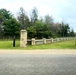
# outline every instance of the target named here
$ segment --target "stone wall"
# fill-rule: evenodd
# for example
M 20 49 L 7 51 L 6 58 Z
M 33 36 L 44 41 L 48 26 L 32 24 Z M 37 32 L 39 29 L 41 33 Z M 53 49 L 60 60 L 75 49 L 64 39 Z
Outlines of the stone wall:
M 30 45 L 35 45 L 44 44 L 48 44 L 52 43 L 65 41 L 74 39 L 76 38 L 71 37 L 68 37 L 64 38 L 57 38 L 53 39 L 53 38 L 48 39 L 44 38 L 42 39 L 38 39 L 32 38 L 32 39 L 28 41 L 27 39 L 27 43 L 28 42 L 30 41 Z

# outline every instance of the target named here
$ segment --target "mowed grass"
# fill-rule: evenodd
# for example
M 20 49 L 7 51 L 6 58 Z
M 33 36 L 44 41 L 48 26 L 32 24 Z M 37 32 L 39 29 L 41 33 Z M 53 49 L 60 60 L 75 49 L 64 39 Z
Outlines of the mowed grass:
M 30 45 L 25 48 L 20 48 L 20 41 L 18 40 L 16 40 L 16 47 L 13 47 L 13 41 L 11 40 L 0 40 L 0 49 L 11 49 L 9 50 L 16 49 L 27 50 L 28 49 L 29 50 L 34 49 L 32 50 L 39 49 L 76 49 L 75 42 L 75 40 L 66 41 L 55 43 L 48 44 L 38 45 L 32 46 Z
M 13 47 L 13 41 L 11 40 L 0 40 L 0 49 L 10 49 L 19 48 L 20 43 L 19 40 L 16 40 L 16 47 Z

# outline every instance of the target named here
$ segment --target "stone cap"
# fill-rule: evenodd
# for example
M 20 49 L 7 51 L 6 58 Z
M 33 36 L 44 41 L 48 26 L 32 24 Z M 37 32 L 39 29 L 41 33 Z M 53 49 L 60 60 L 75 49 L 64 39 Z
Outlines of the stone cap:
M 21 30 L 21 32 L 26 32 L 26 30 Z

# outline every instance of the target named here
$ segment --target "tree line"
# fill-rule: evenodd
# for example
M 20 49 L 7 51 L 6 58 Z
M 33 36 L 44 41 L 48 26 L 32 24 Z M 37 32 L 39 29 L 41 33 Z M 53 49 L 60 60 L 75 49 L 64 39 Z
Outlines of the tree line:
M 39 18 L 38 13 L 38 11 L 35 6 L 35 9 L 34 7 L 31 13 L 31 16 L 27 15 L 27 12 L 23 9 L 25 8 L 21 7 L 17 15 L 17 17 L 16 17 L 9 11 L 5 9 L 4 8 L 0 9 L 0 38 L 11 38 L 15 36 L 17 38 L 21 37 L 20 36 L 20 30 L 22 29 L 26 29 L 28 33 L 28 38 L 50 38 L 54 37 L 52 38 L 59 37 L 68 37 L 75 36 L 73 28 L 72 30 L 71 30 L 68 23 L 63 22 L 59 23 L 54 22 L 54 18 L 53 20 L 52 16 L 46 15 L 45 14 L 44 18 Z

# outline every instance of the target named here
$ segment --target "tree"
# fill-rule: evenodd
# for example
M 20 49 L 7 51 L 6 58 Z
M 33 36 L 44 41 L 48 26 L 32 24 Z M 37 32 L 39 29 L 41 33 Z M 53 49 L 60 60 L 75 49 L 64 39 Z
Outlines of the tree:
M 53 25 L 54 21 L 53 23 L 53 19 L 52 16 L 46 15 L 45 18 L 45 23 L 48 25 Z
M 70 29 L 69 25 L 64 23 L 63 21 L 61 24 L 61 34 L 63 37 L 67 37 L 69 33 Z
M 33 25 L 29 27 L 28 26 L 27 32 L 28 30 L 28 37 L 32 38 L 36 37 L 37 38 L 42 38 L 42 36 L 43 30 L 42 32 L 43 25 L 41 21 L 39 20 L 35 22 L 35 25 Z
M 44 19 L 44 22 L 47 26 L 48 24 L 48 30 L 52 30 L 50 31 L 55 32 L 53 30 L 54 26 L 53 28 L 54 22 L 54 21 L 52 17 L 53 16 L 46 15 Z
M 36 30 L 34 26 L 31 26 L 27 28 L 28 36 L 28 38 L 35 38 L 36 34 Z
M 12 37 L 17 36 L 19 36 L 20 30 L 20 25 L 16 19 L 12 18 L 13 19 L 6 20 L 4 23 L 5 27 L 4 25 L 4 35 L 8 37 L 8 36 Z
M 8 11 L 5 9 L 0 9 L 0 18 L 3 18 L 1 19 L 0 20 L 1 21 L 2 21 L 6 19 L 10 19 L 12 17 L 12 13 L 11 15 L 10 11 Z
M 61 37 L 61 24 L 59 23 L 54 23 L 53 26 L 53 34 L 58 37 Z
M 53 37 L 52 33 L 49 29 L 48 31 L 49 26 L 45 24 L 43 24 L 45 23 L 40 20 L 37 20 L 35 23 L 35 25 L 33 25 L 27 29 L 28 33 L 28 36 L 32 38 L 34 37 L 37 38 L 41 38 L 39 39 L 43 38 L 46 38 Z
M 70 32 L 70 36 L 72 37 L 76 36 L 75 35 L 73 28 Z
M 0 35 L 1 39 L 4 35 L 4 23 L 7 19 L 8 20 L 10 19 L 14 16 L 10 13 L 11 12 L 5 9 L 0 9 L 0 33 L 1 37 Z
M 42 38 L 43 36 L 43 28 L 44 24 L 41 20 L 37 20 L 35 23 L 36 35 L 37 38 Z
M 30 24 L 29 19 L 27 15 L 26 16 L 25 11 L 23 7 L 21 7 L 17 18 L 18 18 L 18 22 L 19 21 L 21 25 L 21 29 L 28 29 L 26 28 L 30 26 Z
M 38 12 L 36 7 L 34 7 L 33 11 L 32 9 L 31 21 L 33 23 L 35 23 L 38 19 Z

